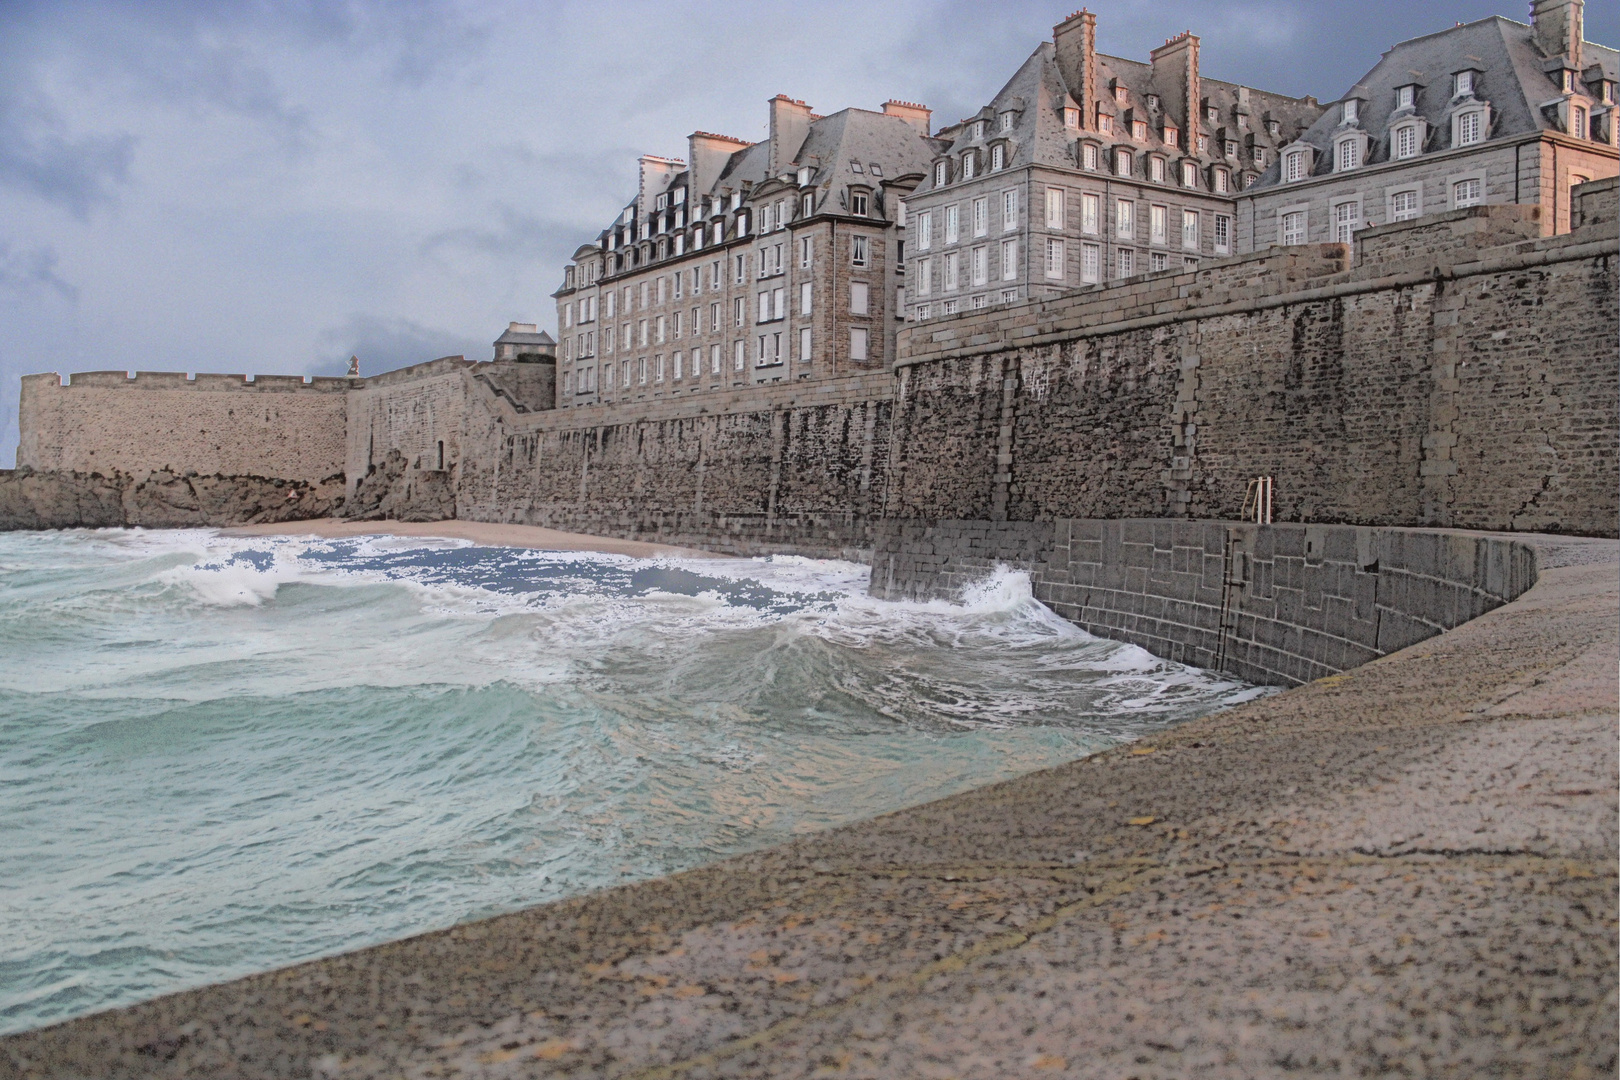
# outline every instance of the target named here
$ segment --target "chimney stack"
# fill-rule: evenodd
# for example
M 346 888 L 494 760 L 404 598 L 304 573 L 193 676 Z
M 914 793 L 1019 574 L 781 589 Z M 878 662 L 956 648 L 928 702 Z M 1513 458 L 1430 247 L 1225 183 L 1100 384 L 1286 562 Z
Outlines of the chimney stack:
M 883 104 L 882 109 L 883 114 L 897 117 L 912 125 L 923 137 L 931 136 L 931 109 L 920 104 L 891 99 Z
M 1199 68 L 1199 51 L 1200 39 L 1188 30 L 1170 40 L 1150 53 L 1152 76 L 1162 98 L 1165 112 L 1180 128 L 1186 141 L 1183 149 L 1188 152 L 1195 151 L 1197 135 L 1202 118 L 1199 114 L 1201 99 Z
M 671 179 L 683 169 L 685 163 L 678 160 L 659 157 L 652 155 L 644 155 L 639 159 L 640 171 L 640 184 L 637 202 L 638 220 L 646 220 L 652 215 L 656 195 L 663 193 L 667 188 Z
M 1530 17 L 1535 40 L 1548 58 L 1566 57 L 1577 70 L 1582 69 L 1582 51 L 1584 8 L 1583 0 L 1532 0 Z
M 750 145 L 746 141 L 703 131 L 694 131 L 689 137 L 689 182 L 691 190 L 690 196 L 694 201 L 709 194 L 717 183 L 732 155 Z
M 804 102 L 779 94 L 770 101 L 770 137 L 769 176 L 774 177 L 789 171 L 792 164 L 806 140 L 811 119 L 811 108 Z
M 1096 121 L 1095 113 L 1098 99 L 1098 73 L 1096 47 L 1096 16 L 1083 8 L 1054 27 L 1053 34 L 1058 70 L 1067 85 L 1070 96 L 1076 99 L 1081 109 L 1083 128 L 1094 128 Z

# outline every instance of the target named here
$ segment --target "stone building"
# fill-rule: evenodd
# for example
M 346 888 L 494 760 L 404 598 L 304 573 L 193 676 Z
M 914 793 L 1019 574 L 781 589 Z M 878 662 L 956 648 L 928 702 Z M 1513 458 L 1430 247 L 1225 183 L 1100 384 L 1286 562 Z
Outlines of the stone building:
M 643 156 L 639 190 L 612 225 L 576 251 L 557 293 L 559 337 L 558 403 L 561 407 L 652 398 L 792 380 L 825 378 L 883 369 L 892 361 L 904 263 L 898 232 L 904 199 L 923 179 L 940 145 L 930 138 L 930 110 L 920 105 L 890 100 L 879 113 L 851 108 L 823 118 L 803 103 L 780 95 L 770 102 L 770 137 L 756 144 L 700 131 L 690 135 L 687 161 Z
M 1359 228 L 1480 204 L 1521 203 L 1541 206 L 1541 228 L 1550 235 L 1570 229 L 1571 187 L 1617 173 L 1616 50 L 1582 40 L 1583 0 L 1533 0 L 1530 26 L 1494 16 L 1396 44 L 1340 101 L 1333 103 L 1238 199 L 1238 245 L 1245 251 L 1277 244 L 1348 242 Z
M 539 330 L 538 324 L 514 322 L 493 342 L 495 361 L 540 362 L 555 359 L 556 343 L 549 333 Z
M 984 109 L 938 134 L 949 143 L 931 160 L 927 177 L 908 201 L 908 315 L 915 320 L 1045 296 L 1113 278 L 1197 266 L 1201 259 L 1237 253 L 1233 195 L 1255 181 L 1321 114 L 1315 99 L 1286 97 L 1200 75 L 1200 39 L 1189 32 L 1170 39 L 1143 63 L 1097 53 L 1095 14 L 1082 10 L 1060 23 Z

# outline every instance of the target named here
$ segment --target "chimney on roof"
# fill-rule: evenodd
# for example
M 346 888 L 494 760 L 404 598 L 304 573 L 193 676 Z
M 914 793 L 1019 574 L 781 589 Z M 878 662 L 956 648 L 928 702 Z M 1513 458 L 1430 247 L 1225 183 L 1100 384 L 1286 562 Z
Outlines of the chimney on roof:
M 712 191 L 733 154 L 747 146 L 744 141 L 703 131 L 695 131 L 689 137 L 690 198 L 697 199 L 705 196 Z
M 1160 92 L 1165 112 L 1179 127 L 1186 141 L 1183 149 L 1190 153 L 1196 149 L 1197 130 L 1202 118 L 1198 113 L 1201 103 L 1201 91 L 1199 71 L 1199 53 L 1200 39 L 1186 30 L 1150 53 L 1153 80 Z
M 1584 0 L 1532 0 L 1530 17 L 1535 41 L 1548 58 L 1567 57 L 1578 71 L 1582 66 L 1582 51 L 1584 8 Z
M 1053 34 L 1058 69 L 1067 86 L 1070 96 L 1076 99 L 1081 109 L 1083 127 L 1090 128 L 1095 126 L 1095 111 L 1098 98 L 1098 72 L 1096 46 L 1096 15 L 1083 8 L 1054 27 Z
M 640 185 L 637 202 L 638 218 L 646 220 L 653 212 L 655 197 L 666 190 L 670 181 L 684 166 L 684 162 L 650 155 L 643 155 L 640 159 Z
M 891 99 L 883 104 L 882 112 L 887 115 L 894 116 L 912 125 L 923 137 L 931 136 L 931 109 L 920 104 Z
M 811 108 L 803 102 L 779 94 L 770 101 L 770 158 L 768 175 L 772 177 L 780 175 L 788 171 L 807 138 L 812 112 Z

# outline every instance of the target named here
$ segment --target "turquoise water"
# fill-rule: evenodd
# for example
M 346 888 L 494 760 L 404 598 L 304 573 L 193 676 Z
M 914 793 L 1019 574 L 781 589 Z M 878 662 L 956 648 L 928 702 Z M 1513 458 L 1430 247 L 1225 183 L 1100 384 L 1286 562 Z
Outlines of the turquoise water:
M 456 541 L 224 537 L 208 530 L 0 534 L 0 1032 L 17 1029 L 682 868 L 1074 758 L 1258 693 L 1084 634 L 1031 600 L 1026 578 L 1003 572 L 961 603 L 895 604 L 866 598 L 864 566 L 804 559 L 667 561 L 478 547 Z

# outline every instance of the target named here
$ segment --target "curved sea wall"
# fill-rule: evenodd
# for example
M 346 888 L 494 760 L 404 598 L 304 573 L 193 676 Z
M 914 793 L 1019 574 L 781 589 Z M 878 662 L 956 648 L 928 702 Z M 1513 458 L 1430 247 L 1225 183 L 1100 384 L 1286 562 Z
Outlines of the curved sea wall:
M 1521 595 L 1537 581 L 1536 550 L 1509 537 L 1440 530 L 1377 529 L 1349 526 L 1265 525 L 1162 519 L 1069 519 L 1047 522 L 940 521 L 884 523 L 873 558 L 873 595 L 896 599 L 951 597 L 1003 564 L 1029 571 L 1034 596 L 1063 617 L 1095 635 L 1135 643 L 1159 656 L 1264 684 L 1295 685 L 1353 668 L 1462 624 Z

